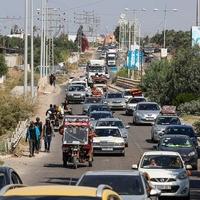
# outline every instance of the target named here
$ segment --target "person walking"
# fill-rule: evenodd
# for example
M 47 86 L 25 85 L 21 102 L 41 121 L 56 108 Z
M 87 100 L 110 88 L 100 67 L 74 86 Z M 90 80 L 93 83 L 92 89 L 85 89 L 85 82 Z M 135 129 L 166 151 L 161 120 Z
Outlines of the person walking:
M 39 133 L 39 129 L 35 126 L 33 120 L 32 122 L 31 120 L 30 125 L 27 131 L 26 138 L 26 142 L 29 141 L 29 153 L 30 151 L 29 157 L 33 157 L 34 155 L 36 142 L 37 138 L 37 134 L 39 134 L 38 131 Z
M 36 136 L 36 143 L 35 147 L 36 149 L 36 153 L 40 153 L 39 152 L 41 148 L 41 143 L 42 129 L 42 122 L 41 122 L 39 117 L 37 117 L 36 120 L 35 125 L 39 130 L 38 134 Z
M 52 125 L 49 119 L 46 119 L 46 121 L 43 127 L 43 135 L 45 147 L 45 152 L 50 152 L 50 149 L 52 138 L 54 135 L 54 130 Z

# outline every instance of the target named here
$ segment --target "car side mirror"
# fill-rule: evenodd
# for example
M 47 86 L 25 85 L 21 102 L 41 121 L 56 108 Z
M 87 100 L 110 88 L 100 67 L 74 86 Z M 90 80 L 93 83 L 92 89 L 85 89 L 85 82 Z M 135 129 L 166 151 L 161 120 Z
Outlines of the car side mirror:
M 127 125 L 125 128 L 128 129 L 131 127 Z
M 190 165 L 185 165 L 185 167 L 187 170 L 191 170 L 192 168 L 192 166 Z
M 152 197 L 159 196 L 161 195 L 161 191 L 155 188 L 154 188 L 152 189 L 151 190 L 149 195 Z
M 138 169 L 138 165 L 137 164 L 133 164 L 132 167 L 132 169 Z

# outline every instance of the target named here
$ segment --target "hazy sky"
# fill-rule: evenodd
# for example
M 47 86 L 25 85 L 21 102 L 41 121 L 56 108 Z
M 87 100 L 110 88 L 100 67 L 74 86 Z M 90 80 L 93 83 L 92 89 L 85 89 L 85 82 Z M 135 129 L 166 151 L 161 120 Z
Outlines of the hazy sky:
M 191 26 L 196 24 L 195 23 L 196 0 L 132 0 L 49 0 L 49 6 L 52 7 L 60 8 L 66 12 L 68 12 L 69 17 L 71 22 L 69 24 L 69 31 L 73 32 L 77 27 L 72 23 L 73 19 L 73 14 L 75 11 L 78 12 L 85 10 L 86 11 L 95 11 L 96 15 L 100 16 L 101 20 L 100 32 L 104 33 L 108 31 L 112 31 L 117 24 L 119 19 L 120 13 L 124 12 L 124 8 L 137 9 L 145 8 L 148 11 L 144 12 L 137 13 L 137 17 L 141 23 L 142 31 L 142 35 L 152 34 L 158 31 L 163 29 L 164 19 L 164 12 L 160 11 L 154 12 L 153 9 L 156 8 L 163 10 L 165 6 L 169 9 L 177 8 L 179 12 L 167 12 L 167 28 L 171 29 L 182 30 L 190 30 Z M 11 16 L 24 16 L 24 4 L 25 0 L 0 0 L 1 4 L 0 9 L 0 17 Z M 15 22 L 6 20 L 0 20 L 0 29 L 8 32 L 8 27 Z M 35 9 L 40 7 L 41 0 L 34 0 L 34 5 Z M 15 21 L 23 26 L 23 20 L 19 20 Z

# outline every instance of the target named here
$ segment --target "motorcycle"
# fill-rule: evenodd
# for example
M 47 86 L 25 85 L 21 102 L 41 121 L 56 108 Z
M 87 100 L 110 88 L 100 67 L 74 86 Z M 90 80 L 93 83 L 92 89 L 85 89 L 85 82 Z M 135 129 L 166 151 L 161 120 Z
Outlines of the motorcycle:
M 69 166 L 73 166 L 74 169 L 77 169 L 79 165 L 83 165 L 88 164 L 89 167 L 93 166 L 92 165 L 93 158 L 93 154 L 89 152 L 91 152 L 91 148 L 92 148 L 88 141 L 89 127 L 89 118 L 86 116 L 77 116 L 70 115 L 72 116 L 65 116 L 64 123 L 64 128 L 63 137 L 62 141 L 63 141 L 62 147 L 63 159 L 63 166 L 65 167 Z

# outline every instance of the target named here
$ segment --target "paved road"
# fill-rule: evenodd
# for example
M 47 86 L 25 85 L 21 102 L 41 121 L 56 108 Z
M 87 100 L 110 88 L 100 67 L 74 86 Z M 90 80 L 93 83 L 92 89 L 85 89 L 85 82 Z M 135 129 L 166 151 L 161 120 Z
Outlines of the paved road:
M 38 184 L 73 184 L 81 175 L 83 173 L 89 170 L 94 170 L 117 169 L 130 169 L 133 163 L 137 163 L 140 157 L 144 151 L 152 150 L 152 144 L 149 140 L 150 136 L 150 126 L 132 126 L 130 123 L 131 127 L 129 130 L 129 146 L 126 150 L 126 157 L 110 156 L 99 156 L 94 158 L 93 168 L 91 168 L 84 166 L 77 169 L 63 168 L 62 163 L 61 141 L 61 137 L 58 133 L 53 141 L 51 153 L 44 155 L 43 159 L 35 160 L 32 166 L 34 170 L 30 175 L 27 171 L 21 175 L 25 183 L 33 185 Z M 191 177 L 191 185 L 192 189 L 191 191 L 192 195 L 192 199 L 200 199 L 200 172 L 193 172 L 193 177 Z M 125 116 L 123 111 L 116 111 L 114 115 L 120 118 L 128 125 L 131 121 L 131 117 Z M 82 108 L 80 104 L 72 105 L 73 112 L 77 114 L 81 112 Z M 58 101 L 61 101 L 63 97 L 58 97 Z

